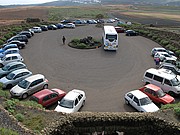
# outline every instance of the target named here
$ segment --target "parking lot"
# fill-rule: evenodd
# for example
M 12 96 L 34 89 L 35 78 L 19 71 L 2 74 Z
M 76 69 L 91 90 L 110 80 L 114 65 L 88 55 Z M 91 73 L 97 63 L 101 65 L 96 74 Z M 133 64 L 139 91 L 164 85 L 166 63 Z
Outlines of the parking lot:
M 76 38 L 83 38 L 88 36 L 92 36 L 94 38 L 101 39 L 103 32 L 102 28 L 98 28 L 93 25 L 89 25 L 85 26 L 80 26 L 73 29 L 68 29 L 50 30 L 46 32 L 36 33 L 34 37 L 30 39 L 25 49 L 21 49 L 21 53 L 29 70 L 33 72 L 33 74 L 40 73 L 44 74 L 49 81 L 49 88 L 59 88 L 67 92 L 75 88 L 85 90 L 87 98 L 85 106 L 83 107 L 81 111 L 104 112 L 130 112 L 135 110 L 125 104 L 124 99 L 124 94 L 129 91 L 135 89 L 139 88 L 143 85 L 142 80 L 143 75 L 146 69 L 150 68 L 155 66 L 153 59 L 150 55 L 150 50 L 154 47 L 160 46 L 158 44 L 150 40 L 140 36 L 128 37 L 123 33 L 119 34 L 119 48 L 116 52 L 112 51 L 104 51 L 102 47 L 97 49 L 83 50 L 71 48 L 67 45 L 67 43 Z M 66 38 L 66 46 L 62 44 L 62 38 L 63 34 Z

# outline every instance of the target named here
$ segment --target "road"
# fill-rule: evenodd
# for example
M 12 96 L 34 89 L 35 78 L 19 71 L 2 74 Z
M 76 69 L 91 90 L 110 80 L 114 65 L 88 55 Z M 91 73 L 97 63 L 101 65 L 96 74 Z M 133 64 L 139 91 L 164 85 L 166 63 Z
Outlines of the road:
M 93 25 L 86 26 L 81 26 L 74 29 L 68 29 L 50 30 L 46 32 L 38 33 L 33 37 L 29 40 L 26 48 L 21 50 L 21 53 L 29 70 L 31 70 L 34 74 L 39 73 L 44 74 L 49 81 L 49 88 L 59 88 L 67 92 L 75 88 L 85 90 L 87 98 L 85 106 L 83 107 L 81 111 L 104 112 L 131 112 L 135 110 L 128 106 L 124 102 L 124 94 L 129 91 L 143 86 L 142 79 L 145 70 L 151 67 L 154 67 L 154 63 L 152 57 L 150 56 L 150 52 L 153 47 L 159 46 L 158 44 L 150 40 L 140 36 L 130 37 L 126 37 L 124 33 L 119 34 L 119 48 L 116 52 L 108 51 L 104 51 L 102 47 L 97 49 L 82 50 L 78 49 L 70 48 L 67 43 L 73 39 L 78 38 L 83 38 L 87 36 L 91 36 L 94 38 L 101 39 L 103 31 L 102 28 L 98 28 Z M 62 38 L 63 34 L 66 38 L 66 46 L 62 44 Z

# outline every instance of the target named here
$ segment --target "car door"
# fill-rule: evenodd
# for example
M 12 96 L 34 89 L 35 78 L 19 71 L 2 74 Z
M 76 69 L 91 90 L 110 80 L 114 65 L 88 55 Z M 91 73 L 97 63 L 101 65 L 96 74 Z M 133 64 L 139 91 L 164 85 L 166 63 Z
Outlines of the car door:
M 136 110 L 141 111 L 140 104 L 138 98 L 134 96 L 133 100 L 132 100 L 131 104 Z
M 8 68 L 9 72 L 11 72 L 17 69 L 17 65 L 15 65 L 11 66 L 9 69 Z
M 46 97 L 46 102 L 43 102 L 44 106 L 46 106 L 46 107 L 51 105 L 58 101 L 59 97 L 58 99 L 58 94 L 54 93 L 50 93 L 52 94 L 48 95 L 48 100 Z
M 42 89 L 43 87 L 43 79 L 36 79 L 38 80 L 34 80 L 31 84 L 28 91 L 30 91 L 27 93 L 32 94 Z
M 15 77 L 14 75 L 13 81 L 13 85 L 15 85 L 20 81 L 24 79 L 23 74 L 24 73 L 18 73 Z
M 78 110 L 79 110 L 81 106 L 80 107 L 80 103 L 78 99 L 79 98 L 76 98 L 74 104 L 74 111 L 72 112 L 78 112 Z
M 161 87 L 163 91 L 167 93 L 171 90 L 172 90 L 172 85 L 170 81 L 166 79 L 164 79 L 164 81 Z
M 5 65 L 11 61 L 12 59 L 12 57 L 8 57 L 4 59 L 3 65 Z
M 12 56 L 12 60 L 10 61 L 14 62 L 18 61 L 18 57 L 16 56 Z

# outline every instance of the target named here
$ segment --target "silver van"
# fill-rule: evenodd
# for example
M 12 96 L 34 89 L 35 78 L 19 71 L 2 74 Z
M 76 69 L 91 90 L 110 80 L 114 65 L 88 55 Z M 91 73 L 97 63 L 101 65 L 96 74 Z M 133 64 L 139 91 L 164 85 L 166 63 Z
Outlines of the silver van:
M 160 70 L 153 68 L 149 68 L 151 69 L 146 70 L 144 74 L 143 79 L 142 81 L 146 84 L 150 84 L 150 83 L 160 87 L 164 92 L 168 93 L 173 96 L 178 95 L 176 94 L 180 94 L 180 76 Z

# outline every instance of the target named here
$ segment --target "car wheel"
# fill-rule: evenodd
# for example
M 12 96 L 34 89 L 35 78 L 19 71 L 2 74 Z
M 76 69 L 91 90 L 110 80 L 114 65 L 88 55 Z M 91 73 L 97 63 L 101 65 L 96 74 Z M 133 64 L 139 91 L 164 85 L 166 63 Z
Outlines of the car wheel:
M 171 91 L 169 92 L 168 93 L 168 94 L 174 97 L 177 95 L 172 91 Z
M 125 103 L 128 105 L 129 105 L 129 101 L 125 99 Z
M 43 89 L 47 89 L 48 87 L 48 85 L 46 83 L 43 87 Z
M 6 89 L 8 89 L 12 88 L 12 84 L 8 84 L 6 87 Z
M 85 99 L 82 104 L 82 108 L 85 104 Z
M 3 66 L 2 62 L 0 65 L 0 68 L 4 67 Z
M 28 96 L 27 92 L 26 94 L 25 92 L 22 96 L 23 99 L 26 99 Z

